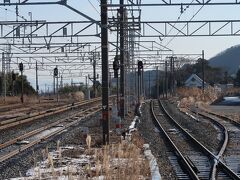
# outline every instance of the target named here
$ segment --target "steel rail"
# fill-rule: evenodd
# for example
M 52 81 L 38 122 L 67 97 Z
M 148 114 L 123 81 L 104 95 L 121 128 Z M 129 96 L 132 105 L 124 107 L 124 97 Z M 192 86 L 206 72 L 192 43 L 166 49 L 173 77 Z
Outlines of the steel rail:
M 224 115 L 222 115 L 209 111 L 203 110 L 206 111 L 208 113 L 223 119 L 227 121 L 229 121 L 236 125 L 236 126 L 240 127 L 240 123 Z
M 14 150 L 5 155 L 1 157 L 0 158 L 0 162 L 6 161 L 8 159 L 14 156 L 31 147 L 37 144 L 41 143 L 46 140 L 55 135 L 57 135 L 61 133 L 65 130 L 78 123 L 85 118 L 86 118 L 100 111 L 102 109 L 97 106 L 97 107 L 92 108 L 93 111 L 91 112 L 89 112 L 89 109 L 86 110 L 81 113 L 86 112 L 87 112 L 87 114 L 69 123 L 63 127 L 57 130 L 52 132 L 52 133 L 46 135 L 33 141 L 28 144 L 21 147 L 16 150 Z
M 70 104 L 59 107 L 53 108 L 49 110 L 42 111 L 38 113 L 35 113 L 28 115 L 10 119 L 3 121 L 0 122 L 0 130 L 6 129 L 12 127 L 29 122 L 42 118 L 48 116 L 56 114 L 63 112 L 64 112 L 71 109 L 80 107 L 81 106 L 101 100 L 101 98 L 97 98 L 89 101 L 80 102 L 74 105 Z
M 206 113 L 205 113 L 203 112 L 198 112 L 198 114 L 199 114 L 205 118 L 208 119 L 216 124 L 217 124 L 222 127 L 223 130 L 224 128 L 224 133 L 225 139 L 222 147 L 217 156 L 219 160 L 218 162 L 221 167 L 225 168 L 226 165 L 219 159 L 224 155 L 224 153 L 227 148 L 228 142 L 230 141 L 229 136 L 228 130 L 226 129 L 224 125 L 223 125 L 219 122 L 213 118 L 206 114 L 207 113 L 209 113 L 207 114 L 213 115 L 231 123 L 233 123 L 235 126 L 240 127 L 240 123 L 237 122 L 232 119 L 227 117 L 223 115 L 222 115 L 212 112 L 204 110 Z M 237 173 L 236 176 L 230 176 L 234 179 L 236 179 Z M 227 174 L 228 170 L 223 169 Z
M 229 141 L 229 135 L 227 130 L 224 125 L 223 125 L 219 122 L 203 113 L 192 109 L 190 109 L 188 110 L 194 113 L 199 115 L 199 114 L 203 117 L 209 120 L 214 124 L 222 129 L 224 137 L 223 138 L 223 142 L 221 147 L 217 155 L 218 159 L 220 159 L 225 151 L 227 147 L 227 145 Z M 214 162 L 212 176 L 211 174 L 211 179 L 216 179 L 217 175 L 217 170 L 218 162 L 216 159 Z
M 208 154 L 209 157 L 212 158 L 213 161 L 218 161 L 218 165 L 221 166 L 223 171 L 233 179 L 235 180 L 239 180 L 240 178 L 235 172 L 234 172 L 222 161 L 210 151 L 201 143 L 188 132 L 177 122 L 175 120 L 167 111 L 165 107 L 163 105 L 161 101 L 159 99 L 159 102 L 167 116 L 171 119 L 174 124 L 180 128 L 192 141 L 193 142 L 205 153 Z M 216 174 L 216 172 L 212 172 L 212 174 Z M 212 171 L 217 170 L 212 168 Z
M 154 114 L 153 104 L 153 100 L 151 103 L 151 111 L 154 118 L 154 120 L 158 125 L 167 139 L 174 150 L 174 151 L 187 172 L 191 179 L 192 178 L 194 180 L 199 180 L 199 178 L 192 168 L 191 166 L 181 152 L 174 143 L 169 136 L 162 126 L 159 122 L 157 118 L 155 112 Z
M 83 112 L 84 114 L 84 111 L 80 111 L 82 112 L 79 112 L 70 116 L 71 117 L 64 118 L 55 122 L 52 123 L 40 128 L 36 129 L 32 131 L 28 132 L 25 134 L 13 139 L 2 144 L 0 144 L 0 149 L 1 149 L 16 143 L 17 142 L 32 136 L 41 132 L 57 125 L 58 125 L 63 122 L 67 120 L 82 114 Z
M 229 139 L 229 135 L 227 130 L 224 125 L 219 122 L 216 120 L 212 118 L 206 114 L 202 112 L 197 111 L 199 112 L 197 112 L 199 114 L 206 119 L 210 120 L 211 122 L 219 127 L 223 130 L 224 138 L 222 146 L 220 150 L 217 155 L 220 158 L 224 152 L 228 143 Z M 192 112 L 196 114 L 196 113 L 196 111 L 188 109 Z

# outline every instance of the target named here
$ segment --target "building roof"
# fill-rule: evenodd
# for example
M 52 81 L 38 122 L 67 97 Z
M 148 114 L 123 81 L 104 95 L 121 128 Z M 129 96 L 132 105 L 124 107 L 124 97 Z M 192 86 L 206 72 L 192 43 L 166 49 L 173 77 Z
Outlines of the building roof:
M 189 86 L 202 86 L 202 84 L 203 80 L 195 74 L 193 74 L 185 81 L 185 85 L 187 86 L 191 85 Z M 208 83 L 204 82 L 205 85 L 208 85 L 206 84 Z

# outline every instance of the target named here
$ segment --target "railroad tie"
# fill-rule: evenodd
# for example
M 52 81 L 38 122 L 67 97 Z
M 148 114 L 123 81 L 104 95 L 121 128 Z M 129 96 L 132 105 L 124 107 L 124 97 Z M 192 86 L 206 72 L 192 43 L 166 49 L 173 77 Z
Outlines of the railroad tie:
M 192 168 L 195 173 L 199 173 L 199 170 L 198 169 L 191 160 L 188 156 L 185 156 L 185 158 L 188 163 Z

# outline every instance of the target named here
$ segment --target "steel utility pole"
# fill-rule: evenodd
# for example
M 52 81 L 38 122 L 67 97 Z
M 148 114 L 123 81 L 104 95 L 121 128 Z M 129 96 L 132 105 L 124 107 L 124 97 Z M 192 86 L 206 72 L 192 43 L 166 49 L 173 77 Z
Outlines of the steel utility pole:
M 55 75 L 53 73 L 53 93 L 55 96 Z
M 14 86 L 16 79 L 16 75 L 13 70 L 11 76 L 12 74 L 12 79 L 11 77 L 12 81 L 12 94 L 15 95 Z
M 150 72 L 152 71 L 149 71 L 148 76 L 149 74 L 148 79 L 148 90 L 149 94 L 148 92 L 149 100 L 151 97 L 151 89 L 150 85 L 151 81 L 150 80 L 151 77 Z
M 96 75 L 96 56 L 97 58 L 96 54 L 98 53 L 94 52 L 93 51 L 91 62 L 92 60 L 93 70 L 93 78 L 92 76 L 91 78 L 89 74 L 89 78 L 93 83 L 93 98 L 95 98 L 97 93 L 96 92 L 96 80 L 98 79 L 98 75 Z
M 165 91 L 166 95 L 165 93 L 166 99 L 168 96 L 168 66 L 167 68 L 168 65 L 166 60 L 165 62 Z
M 114 77 L 116 79 L 117 85 L 117 92 L 116 90 L 117 96 L 117 109 L 119 112 L 119 80 L 118 76 L 119 64 L 118 55 L 116 55 L 113 62 Z
M 138 71 L 137 74 L 138 72 L 137 79 L 138 79 L 137 82 L 138 82 L 137 85 L 137 90 L 138 100 L 138 104 L 140 104 L 140 77 L 141 73 L 139 68 L 138 67 Z
M 141 100 L 142 92 L 142 77 L 141 70 L 139 70 L 139 96 Z M 139 100 L 139 102 L 140 102 L 140 101 Z
M 90 99 L 90 96 L 88 84 L 88 76 L 86 76 L 86 81 L 85 79 L 86 83 L 85 81 L 86 85 L 86 93 L 85 91 L 86 94 L 85 99 L 88 100 Z
M 93 56 L 93 98 L 97 97 L 96 96 L 96 62 L 95 53 Z
M 119 112 L 119 77 L 116 78 L 117 84 L 117 108 Z
M 141 76 L 142 80 L 142 95 L 144 99 L 145 97 L 145 89 L 144 76 L 144 66 L 142 69 L 141 75 L 142 73 L 142 78 Z
M 39 91 L 38 78 L 38 65 L 36 60 L 36 87 L 37 97 L 40 104 Z
M 58 74 L 56 78 L 57 80 L 56 86 L 57 96 L 57 102 L 59 102 L 59 79 L 57 78 L 59 78 Z
M 4 98 L 4 103 L 6 100 L 6 73 L 5 75 L 6 70 L 6 66 L 5 55 L 3 51 L 2 54 L 2 94 Z
M 125 116 L 125 88 L 124 84 L 125 80 L 125 61 L 124 44 L 124 11 L 124 7 L 122 5 L 124 4 L 124 0 L 120 0 L 120 33 L 120 109 L 121 119 L 124 120 Z
M 204 94 L 205 88 L 205 81 L 204 83 L 205 79 L 205 71 L 204 73 L 205 70 L 204 65 L 205 61 L 204 63 L 204 58 L 205 54 L 203 49 L 202 52 L 202 90 Z
M 92 58 L 93 66 L 93 78 L 90 78 L 90 80 L 93 79 L 92 82 L 93 80 L 93 98 L 97 97 L 96 96 L 96 78 L 97 80 L 96 73 L 96 52 L 93 52 L 93 58 L 92 56 L 93 60 Z
M 60 88 L 63 88 L 63 76 L 61 74 L 60 79 L 61 77 L 60 82 Z
M 175 85 L 175 57 L 173 57 L 172 62 L 172 69 L 173 77 L 172 75 L 173 81 L 173 95 L 175 95 L 176 88 Z
M 108 77 L 109 79 L 108 73 L 109 69 L 108 58 L 108 31 L 107 27 L 108 23 L 108 17 L 107 0 L 101 0 L 101 41 L 102 61 L 102 118 L 103 138 L 103 144 L 109 144 L 109 95 L 108 97 L 109 89 L 109 82 Z
M 135 92 L 134 90 L 135 94 L 134 92 L 135 96 L 135 101 L 138 97 L 138 90 L 137 86 L 138 82 L 137 79 L 138 77 L 137 72 L 135 67 L 134 69 L 134 79 L 135 83 L 134 81 Z M 136 96 L 137 94 L 137 98 Z
M 173 75 L 173 64 L 174 58 L 172 55 L 170 58 L 170 94 L 173 95 L 174 84 Z
M 157 75 L 156 81 L 157 79 L 156 87 L 157 85 L 157 90 L 156 88 L 157 92 L 156 90 L 157 96 L 157 100 L 159 97 L 159 72 L 158 67 L 157 65 L 156 77 Z

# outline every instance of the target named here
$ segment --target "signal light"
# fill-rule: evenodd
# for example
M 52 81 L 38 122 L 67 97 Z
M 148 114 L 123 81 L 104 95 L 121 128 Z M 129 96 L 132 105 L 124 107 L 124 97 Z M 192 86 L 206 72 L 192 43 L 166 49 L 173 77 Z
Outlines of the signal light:
M 116 58 L 113 62 L 113 69 L 115 70 L 119 70 L 119 63 L 117 59 Z
M 19 69 L 22 73 L 23 69 L 23 63 L 21 63 L 23 62 L 19 63 Z
M 54 68 L 54 75 L 55 77 L 58 76 L 58 68 L 56 68 L 58 67 Z
M 115 56 L 113 63 L 114 77 L 114 78 L 118 78 L 119 62 L 118 60 L 119 56 Z
M 138 76 L 142 75 L 141 74 L 141 69 L 143 69 L 143 62 L 142 61 L 138 61 Z
M 138 61 L 138 69 L 143 69 L 143 62 L 142 61 Z

